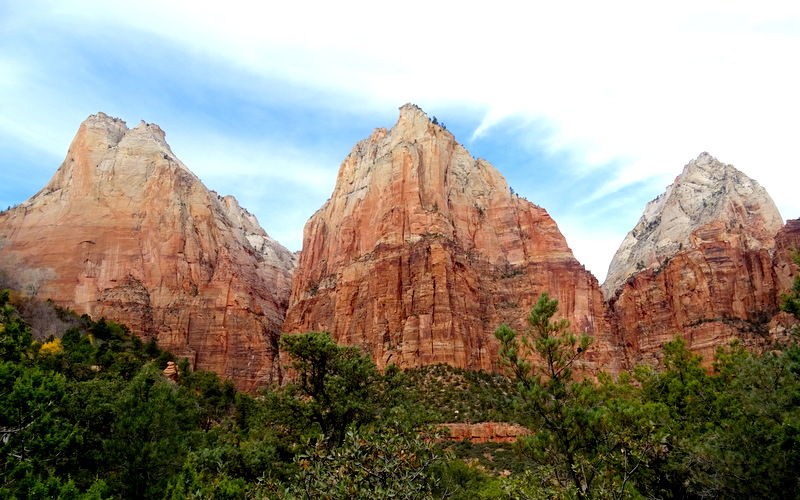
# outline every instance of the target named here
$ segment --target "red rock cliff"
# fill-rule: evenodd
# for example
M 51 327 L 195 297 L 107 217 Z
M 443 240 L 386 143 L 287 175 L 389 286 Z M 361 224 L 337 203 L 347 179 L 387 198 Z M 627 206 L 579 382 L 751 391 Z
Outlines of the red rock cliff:
M 779 286 L 779 292 L 786 293 L 791 288 L 794 277 L 797 271 L 797 266 L 794 262 L 791 257 L 793 250 L 800 249 L 800 219 L 787 220 L 786 225 L 779 231 L 775 238 L 775 244 L 776 248 L 774 258 L 774 264 Z
M 266 235 L 253 216 L 242 209 L 232 197 L 221 198 L 209 190 L 173 155 L 159 126 L 142 123 L 129 131 L 124 122 L 101 113 L 88 118 L 79 129 L 66 158 L 48 185 L 26 202 L 0 215 L 0 236 L 5 242 L 4 257 L 18 266 L 35 270 L 27 275 L 40 280 L 40 296 L 53 298 L 57 303 L 98 318 L 103 316 L 129 325 L 134 332 L 146 338 L 155 336 L 163 347 L 190 358 L 198 368 L 216 371 L 245 390 L 270 381 L 275 374 L 276 340 L 288 302 L 294 256 Z
M 448 430 L 450 434 L 440 439 L 445 441 L 459 441 L 468 440 L 473 443 L 485 443 L 489 442 L 500 443 L 512 443 L 516 441 L 521 437 L 531 435 L 531 431 L 521 425 L 502 422 L 484 422 L 475 424 L 465 423 L 447 423 L 440 426 Z
M 629 233 L 612 261 L 603 289 L 617 315 L 621 338 L 630 356 L 636 361 L 649 359 L 658 355 L 663 344 L 679 333 L 688 341 L 690 348 L 710 363 L 716 347 L 738 338 L 751 347 L 766 347 L 772 340 L 769 322 L 778 311 L 778 301 L 781 285 L 773 265 L 776 233 L 783 227 L 780 214 L 766 191 L 754 181 L 735 169 L 704 153 L 689 164 L 665 193 L 649 204 L 636 227 Z
M 545 290 L 560 300 L 560 313 L 571 321 L 575 331 L 585 331 L 598 338 L 589 358 L 594 365 L 612 368 L 621 362 L 614 346 L 606 306 L 595 278 L 577 262 L 553 219 L 541 208 L 511 194 L 506 181 L 490 163 L 472 157 L 448 131 L 436 125 L 415 105 L 402 106 L 398 122 L 391 130 L 377 129 L 370 137 L 356 145 L 341 166 L 332 198 L 306 223 L 303 248 L 294 278 L 284 331 L 295 333 L 316 330 L 330 330 L 339 343 L 360 345 L 370 351 L 380 367 L 392 362 L 404 367 L 443 362 L 470 369 L 495 369 L 497 345 L 492 332 L 504 321 L 520 328 L 539 294 Z

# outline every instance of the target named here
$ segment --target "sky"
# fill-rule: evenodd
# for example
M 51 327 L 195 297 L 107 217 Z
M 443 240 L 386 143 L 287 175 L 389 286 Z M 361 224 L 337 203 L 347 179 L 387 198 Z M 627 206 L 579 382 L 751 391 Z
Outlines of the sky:
M 769 191 L 784 219 L 800 218 L 800 161 L 800 2 L 779 1 L 568 2 L 508 1 L 303 2 L 187 1 L 72 1 L 6 0 L 0 3 L 0 208 L 23 202 L 44 186 L 60 165 L 82 120 L 100 110 L 134 126 L 141 120 L 161 126 L 174 153 L 212 190 L 236 197 L 273 237 L 292 250 L 301 250 L 303 224 L 332 194 L 339 166 L 355 144 L 378 127 L 392 127 L 402 104 L 413 102 L 445 125 L 472 154 L 492 162 L 517 193 L 550 212 L 576 256 L 602 283 L 614 252 L 642 214 L 646 204 L 664 191 L 688 162 L 704 151 L 750 175 Z

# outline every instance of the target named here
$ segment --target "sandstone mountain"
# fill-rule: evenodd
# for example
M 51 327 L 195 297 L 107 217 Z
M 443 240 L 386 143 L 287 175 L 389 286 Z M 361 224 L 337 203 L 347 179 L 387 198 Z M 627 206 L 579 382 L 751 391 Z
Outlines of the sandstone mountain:
M 254 218 L 231 197 L 222 198 L 206 188 L 174 155 L 158 125 L 142 123 L 129 130 L 124 122 L 99 113 L 88 118 L 80 127 L 65 160 L 46 187 L 24 203 L 0 215 L 0 237 L 6 244 L 3 252 L 6 263 L 33 269 L 41 295 L 95 318 L 106 317 L 126 324 L 143 338 L 156 337 L 162 346 L 188 358 L 199 368 L 217 371 L 221 376 L 232 379 L 245 390 L 272 380 L 276 373 L 277 339 L 288 302 L 295 256 L 269 237 Z
M 704 153 L 685 166 L 682 173 L 666 192 L 648 204 L 642 217 L 625 239 L 611 262 L 603 290 L 617 316 L 621 338 L 627 351 L 635 358 L 648 358 L 679 332 L 688 340 L 692 350 L 711 360 L 716 347 L 738 337 L 749 345 L 763 347 L 771 341 L 768 323 L 777 312 L 779 295 L 788 279 L 778 279 L 773 261 L 775 238 L 783 224 L 775 204 L 759 184 L 731 166 Z
M 663 344 L 681 333 L 694 351 L 711 361 L 715 348 L 737 337 L 750 347 L 764 349 L 787 332 L 791 319 L 779 311 L 780 295 L 790 287 L 796 271 L 790 252 L 800 246 L 800 220 L 783 223 L 766 191 L 742 173 L 704 153 L 690 163 L 665 193 L 651 202 L 614 257 L 603 289 L 574 257 L 558 227 L 545 210 L 513 194 L 499 172 L 487 161 L 476 159 L 445 130 L 414 105 L 404 105 L 392 130 L 378 129 L 355 146 L 341 166 L 332 196 L 306 224 L 300 259 L 271 239 L 254 218 L 231 197 L 220 197 L 208 189 L 174 156 L 159 126 L 142 122 L 132 129 L 102 113 L 89 117 L 81 126 L 61 167 L 44 189 L 19 206 L 0 213 L 0 267 L 16 270 L 29 289 L 79 312 L 123 322 L 144 338 L 156 337 L 161 345 L 203 369 L 214 370 L 246 391 L 281 378 L 277 344 L 279 332 L 331 331 L 339 343 L 360 345 L 372 354 L 379 368 L 393 362 L 404 368 L 442 362 L 469 369 L 497 370 L 497 343 L 492 333 L 503 321 L 520 330 L 538 295 L 545 290 L 560 301 L 560 316 L 570 320 L 573 330 L 596 337 L 588 356 L 589 368 L 614 372 L 657 357 Z
M 470 369 L 495 369 L 497 344 L 492 332 L 504 321 L 519 329 L 539 294 L 545 290 L 560 300 L 560 313 L 571 321 L 574 330 L 586 332 L 598 338 L 590 356 L 591 362 L 613 369 L 621 363 L 607 309 L 596 279 L 576 260 L 553 219 L 541 208 L 512 194 L 504 178 L 489 162 L 473 158 L 451 133 L 432 122 L 420 108 L 409 104 L 401 107 L 399 121 L 391 130 L 376 129 L 370 137 L 358 143 L 341 165 L 332 197 L 305 225 L 303 250 L 293 279 L 292 294 L 283 329 L 288 332 L 330 330 L 339 343 L 360 345 L 372 353 L 379 367 L 392 362 L 404 367 L 443 362 Z

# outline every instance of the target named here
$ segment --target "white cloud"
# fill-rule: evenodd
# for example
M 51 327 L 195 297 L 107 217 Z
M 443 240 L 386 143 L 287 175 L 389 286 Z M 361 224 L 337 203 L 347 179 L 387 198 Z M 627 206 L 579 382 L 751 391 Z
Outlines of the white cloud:
M 785 217 L 800 217 L 800 199 L 795 195 L 800 177 L 795 146 L 800 133 L 800 76 L 795 61 L 800 50 L 800 5 L 787 2 L 673 2 L 664 5 L 641 2 L 526 3 L 503 1 L 472 7 L 462 2 L 318 2 L 172 1 L 107 2 L 78 0 L 68 3 L 30 2 L 14 11 L 35 27 L 57 27 L 77 34 L 98 33 L 98 43 L 108 43 L 116 32 L 124 33 L 130 44 L 154 43 L 208 67 L 205 76 L 224 92 L 241 93 L 256 106 L 274 98 L 258 87 L 266 82 L 281 82 L 281 99 L 299 106 L 355 113 L 394 108 L 408 101 L 434 107 L 480 109 L 483 115 L 472 135 L 473 140 L 493 134 L 503 122 L 513 119 L 528 128 L 530 147 L 551 154 L 570 153 L 569 175 L 587 176 L 616 164 L 620 167 L 565 209 L 544 208 L 568 215 L 611 203 L 623 188 L 641 184 L 649 189 L 646 200 L 661 192 L 687 162 L 704 150 L 746 172 L 767 187 Z M 197 132 L 195 140 L 181 142 L 179 156 L 205 180 L 221 165 L 238 175 L 263 176 L 265 182 L 310 182 L 314 192 L 329 194 L 337 166 L 348 150 L 322 157 L 298 151 L 298 146 L 223 138 Z M 619 242 L 630 227 L 620 227 L 614 237 L 591 234 L 585 226 L 558 221 L 574 248 L 606 248 L 608 237 Z M 34 141 L 46 132 L 29 123 L 6 118 L 0 129 Z M 0 85 L 24 85 L 24 67 L 15 67 L 12 76 L 0 77 Z M 607 266 L 592 265 L 592 270 L 602 276 Z
M 183 146 L 179 156 L 190 169 L 201 178 L 261 178 L 265 185 L 277 181 L 303 186 L 308 191 L 327 196 L 332 191 L 336 176 L 335 168 L 341 160 L 326 157 L 323 152 L 301 151 L 294 147 L 265 141 L 261 142 L 243 141 L 233 137 L 198 132 L 191 137 L 192 145 L 195 141 L 205 145 L 202 151 Z M 181 144 L 189 139 L 182 133 Z

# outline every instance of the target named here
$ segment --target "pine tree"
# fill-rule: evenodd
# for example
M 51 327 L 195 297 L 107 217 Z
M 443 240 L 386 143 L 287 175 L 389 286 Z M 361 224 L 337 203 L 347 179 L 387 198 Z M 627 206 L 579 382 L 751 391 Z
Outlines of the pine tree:
M 565 498 L 621 498 L 635 494 L 633 479 L 636 473 L 642 471 L 655 454 L 661 436 L 656 424 L 660 408 L 642 403 L 639 392 L 630 386 L 628 376 L 615 384 L 608 375 L 600 374 L 600 386 L 589 379 L 580 380 L 575 371 L 593 340 L 586 334 L 576 336 L 569 328 L 567 319 L 552 320 L 558 310 L 558 301 L 543 293 L 528 317 L 529 328 L 520 334 L 504 324 L 494 333 L 501 344 L 500 353 L 501 363 L 517 381 L 519 417 L 534 433 L 517 441 L 519 451 L 541 465 L 534 475 L 543 484 L 556 483 Z

